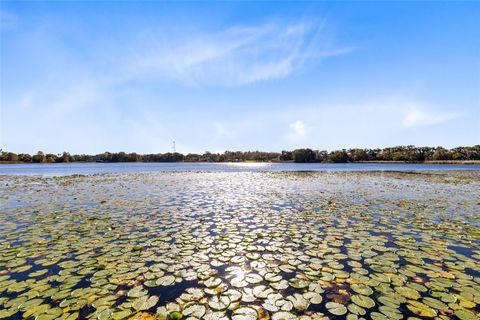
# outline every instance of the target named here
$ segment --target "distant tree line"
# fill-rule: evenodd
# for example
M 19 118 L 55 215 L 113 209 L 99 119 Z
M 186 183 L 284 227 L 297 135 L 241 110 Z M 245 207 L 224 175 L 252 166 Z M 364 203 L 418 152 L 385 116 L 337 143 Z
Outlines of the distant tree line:
M 2 151 L 0 157 L 0 162 L 45 163 L 76 162 L 235 162 L 250 161 L 265 162 L 280 161 L 304 163 L 313 162 L 343 163 L 350 162 L 383 161 L 417 162 L 432 161 L 445 161 L 452 160 L 457 161 L 480 160 L 480 145 L 469 147 L 459 147 L 451 149 L 446 149 L 442 147 L 417 147 L 411 146 L 399 146 L 380 149 L 346 149 L 331 151 L 321 151 L 305 148 L 291 151 L 273 152 L 249 151 L 226 151 L 222 153 L 216 153 L 206 152 L 202 154 L 161 153 L 155 154 L 142 154 L 121 152 L 115 153 L 107 152 L 95 155 L 73 155 L 67 152 L 60 154 L 45 153 L 40 151 L 33 155 L 23 153 L 17 154 L 12 152 Z
M 433 161 L 448 161 L 452 160 L 457 161 L 480 160 L 480 145 L 476 145 L 471 147 L 459 147 L 450 149 L 446 149 L 442 147 L 417 147 L 411 145 L 407 146 L 403 146 L 389 147 L 381 149 L 362 149 L 358 148 L 337 150 L 329 152 L 325 151 L 314 151 L 310 149 L 298 149 L 291 152 L 283 151 L 279 159 L 291 159 L 295 162 L 325 162 L 336 163 L 357 162 L 380 161 L 418 162 Z

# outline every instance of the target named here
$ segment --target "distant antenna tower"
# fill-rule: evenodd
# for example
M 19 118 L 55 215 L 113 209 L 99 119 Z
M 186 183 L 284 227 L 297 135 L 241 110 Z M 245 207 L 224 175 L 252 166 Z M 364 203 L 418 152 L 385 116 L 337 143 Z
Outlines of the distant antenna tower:
M 176 153 L 175 141 L 173 141 L 173 153 Z

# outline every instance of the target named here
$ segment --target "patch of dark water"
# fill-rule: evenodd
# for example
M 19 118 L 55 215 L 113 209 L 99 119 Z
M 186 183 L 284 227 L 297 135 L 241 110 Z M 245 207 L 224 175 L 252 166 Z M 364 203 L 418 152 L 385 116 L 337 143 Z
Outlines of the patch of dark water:
M 295 278 L 296 274 L 295 270 L 294 272 L 283 272 L 283 271 L 279 273 L 282 277 L 284 279 L 288 281 L 291 279 Z
M 92 305 L 88 304 L 78 310 L 79 314 L 79 319 L 87 319 L 91 318 L 91 316 L 96 310 Z
M 79 282 L 76 283 L 75 286 L 72 287 L 72 291 L 76 289 L 81 289 L 90 287 L 91 283 L 89 278 L 83 277 L 82 277 Z
M 477 271 L 467 267 L 468 268 L 465 268 L 464 272 L 468 275 L 474 277 L 478 277 L 476 278 L 480 277 L 480 271 Z M 480 305 L 477 306 L 480 307 Z
M 159 296 L 159 301 L 156 306 L 152 307 L 149 311 L 155 311 L 157 307 L 165 305 L 170 302 L 174 302 L 181 294 L 185 292 L 186 289 L 195 287 L 200 288 L 202 287 L 197 280 L 184 280 L 179 283 L 169 286 L 161 286 L 152 288 L 148 288 L 149 294 Z
M 39 264 L 35 264 L 34 261 L 37 259 L 27 258 L 26 261 L 25 265 L 31 265 L 32 267 L 26 271 L 18 272 L 11 273 L 12 278 L 19 282 L 28 280 L 30 278 L 29 274 L 40 270 L 44 270 L 47 269 L 48 271 L 44 274 L 38 277 L 35 277 L 37 280 L 45 278 L 53 275 L 57 275 L 61 270 L 61 269 L 57 264 L 53 264 L 48 266 L 44 266 Z
M 23 313 L 25 312 L 19 310 L 17 313 L 8 317 L 8 320 L 12 320 L 29 319 L 35 319 L 31 316 L 27 318 L 23 317 Z M 58 302 L 54 300 L 50 298 L 52 297 L 46 297 L 44 298 L 43 299 L 43 304 L 47 304 L 50 305 L 51 308 L 54 308 L 59 306 L 59 302 Z M 86 313 L 84 318 L 80 317 L 80 319 L 86 319 Z M 0 309 L 1 311 L 1 307 Z
M 454 251 L 467 257 L 470 257 L 475 254 L 474 250 L 478 250 L 478 246 L 477 248 L 472 248 L 461 246 L 455 245 L 449 245 L 451 246 L 447 246 L 447 248 Z

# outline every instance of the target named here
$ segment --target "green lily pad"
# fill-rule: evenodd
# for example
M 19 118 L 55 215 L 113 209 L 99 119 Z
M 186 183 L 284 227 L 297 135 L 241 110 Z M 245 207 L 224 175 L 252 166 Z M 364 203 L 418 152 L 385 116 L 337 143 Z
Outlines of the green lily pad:
M 349 287 L 354 291 L 354 292 L 365 296 L 369 296 L 369 295 L 373 294 L 373 290 L 369 287 L 363 284 L 354 284 Z
M 464 320 L 478 320 L 478 315 L 476 315 L 472 312 L 464 309 L 456 309 L 454 313 L 459 319 Z
M 125 318 L 129 317 L 132 313 L 132 311 L 130 310 L 121 310 L 123 311 L 119 311 L 112 314 L 112 319 L 117 320 L 125 319 Z
M 357 305 L 357 304 L 352 303 L 347 306 L 349 312 L 356 315 L 362 315 L 362 316 L 366 314 L 366 310 L 363 308 Z
M 147 310 L 153 307 L 157 304 L 159 300 L 159 296 L 151 296 L 149 297 L 146 295 L 139 298 L 133 302 L 132 307 L 137 311 L 142 311 Z
M 167 315 L 166 320 L 181 320 L 183 317 L 182 313 L 175 311 L 172 312 Z
M 227 309 L 231 302 L 229 297 L 225 295 L 220 295 L 222 296 L 215 296 L 211 297 L 208 301 L 208 304 L 212 310 L 218 311 L 222 311 L 226 309 Z
M 157 279 L 155 283 L 156 283 L 157 286 L 170 286 L 174 284 L 175 282 L 175 277 L 171 275 L 167 275 L 162 277 L 161 277 Z
M 345 314 L 347 313 L 347 309 L 344 305 L 334 302 L 327 302 L 325 306 L 326 306 L 327 310 L 334 315 L 340 316 Z
M 432 318 L 436 316 L 437 316 L 437 312 L 433 309 L 428 306 L 427 305 L 417 301 L 409 301 L 408 305 L 407 303 L 407 308 L 412 312 L 420 316 L 425 317 Z
M 360 295 L 353 295 L 352 297 L 351 295 L 351 300 L 356 304 L 361 307 L 368 309 L 372 308 L 376 305 L 375 304 L 374 300 L 366 296 Z
M 232 316 L 232 320 L 256 320 L 258 317 L 258 313 L 254 308 L 250 307 L 243 307 L 243 306 L 233 310 Z
M 206 311 L 206 306 L 200 303 L 192 303 L 187 305 L 186 305 L 183 311 L 182 312 L 183 316 L 190 317 L 201 318 L 205 315 Z
M 108 307 L 98 314 L 97 319 L 99 320 L 103 320 L 110 319 L 112 316 L 113 312 Z
M 289 281 L 289 285 L 294 288 L 299 289 L 303 289 L 308 287 L 309 286 L 309 282 L 303 279 L 295 278 L 294 278 Z
M 398 293 L 406 298 L 416 300 L 420 298 L 420 294 L 414 289 L 407 287 L 395 287 L 395 291 L 399 292 Z
M 272 316 L 272 320 L 290 320 L 297 319 L 297 318 L 293 313 L 282 311 L 278 311 L 280 312 L 275 312 Z
M 371 319 L 374 320 L 391 320 L 390 318 L 383 314 L 378 312 L 372 312 L 370 315 Z

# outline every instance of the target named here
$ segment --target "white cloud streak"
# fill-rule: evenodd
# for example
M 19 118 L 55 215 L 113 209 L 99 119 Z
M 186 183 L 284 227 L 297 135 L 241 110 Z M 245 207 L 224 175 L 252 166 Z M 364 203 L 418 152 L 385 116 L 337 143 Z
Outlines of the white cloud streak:
M 406 128 L 435 125 L 443 123 L 459 117 L 459 114 L 455 113 L 444 113 L 437 111 L 432 110 L 422 107 L 415 105 L 410 105 L 405 112 L 402 122 L 403 126 Z
M 286 78 L 306 68 L 309 63 L 317 63 L 328 57 L 341 55 L 351 52 L 351 48 L 338 48 L 328 33 L 324 23 L 302 21 L 293 23 L 276 21 L 272 23 L 235 26 L 214 32 L 204 30 L 189 32 L 177 30 L 172 33 L 137 30 L 135 37 L 125 36 L 121 42 L 114 39 L 100 38 L 90 41 L 80 42 L 81 46 L 89 49 L 88 53 L 74 51 L 65 40 L 62 33 L 48 24 L 37 27 L 18 23 L 16 17 L 1 12 L 2 27 L 22 27 L 22 36 L 14 44 L 25 51 L 34 50 L 35 54 L 21 73 L 29 76 L 14 90 L 2 89 L 5 118 L 10 119 L 10 123 L 1 129 L 5 132 L 13 132 L 13 123 L 21 123 L 28 129 L 22 137 L 10 135 L 2 142 L 28 151 L 26 146 L 33 145 L 41 147 L 55 140 L 61 152 L 63 148 L 85 152 L 100 151 L 112 135 L 107 126 L 98 124 L 98 119 L 114 128 L 129 124 L 122 108 L 133 105 L 137 108 L 135 120 L 144 124 L 145 129 L 135 131 L 139 141 L 144 141 L 145 149 L 159 149 L 159 137 L 171 141 L 174 137 L 168 136 L 169 121 L 160 116 L 152 117 L 141 116 L 138 111 L 150 108 L 154 109 L 166 106 L 167 102 L 161 101 L 161 96 L 146 107 L 144 101 L 148 104 L 149 98 L 140 84 L 199 87 L 244 86 L 257 83 Z M 218 123 L 205 123 L 210 128 L 198 127 L 199 136 L 204 131 L 209 132 L 214 143 L 235 139 L 240 131 L 233 129 L 220 119 Z M 302 124 L 292 126 L 291 141 L 301 139 L 306 131 Z M 118 143 L 110 147 L 120 149 L 131 140 L 117 139 Z M 119 129 L 115 134 L 124 135 Z M 77 130 L 78 126 L 89 130 Z M 148 134 L 155 138 L 147 139 Z M 34 135 L 30 132 L 41 132 Z
M 175 40 L 171 39 L 167 41 L 168 45 L 152 41 L 146 49 L 146 53 L 137 60 L 134 72 L 145 73 L 157 77 L 177 80 L 181 83 L 194 86 L 211 85 L 244 85 L 257 82 L 285 78 L 304 66 L 307 61 L 345 54 L 351 52 L 352 48 L 335 48 L 330 40 L 322 39 L 321 35 L 325 32 L 323 23 L 298 23 L 284 25 L 274 24 L 246 27 L 234 27 L 215 33 L 202 33 Z
M 88 106 L 115 100 L 120 88 L 132 81 L 149 81 L 153 78 L 188 86 L 227 86 L 246 85 L 258 82 L 285 78 L 299 70 L 309 61 L 318 61 L 327 57 L 345 54 L 353 49 L 345 47 L 341 48 L 335 47 L 329 37 L 325 36 L 324 23 L 310 23 L 301 22 L 288 24 L 272 23 L 261 25 L 231 27 L 222 31 L 189 33 L 177 32 L 170 35 L 151 34 L 147 37 L 139 37 L 138 42 L 132 39 L 130 49 L 118 48 L 118 43 L 105 44 L 111 52 L 107 56 L 114 62 L 98 60 L 96 64 L 85 66 L 77 60 L 75 54 L 59 49 L 64 47 L 53 34 L 36 34 L 37 39 L 45 38 L 50 46 L 39 56 L 49 56 L 61 52 L 58 58 L 48 69 L 52 71 L 34 86 L 26 88 L 21 95 L 9 98 L 18 106 L 25 108 L 31 106 L 42 107 L 48 117 L 61 117 Z M 6 13 L 2 13 L 2 21 L 13 19 Z M 105 52 L 101 47 L 93 50 Z M 55 78 L 49 74 L 62 74 Z M 114 51 L 124 52 L 117 56 Z M 39 61 L 39 66 L 46 62 Z
M 295 141 L 299 141 L 305 138 L 307 134 L 307 129 L 305 125 L 302 121 L 298 120 L 294 122 L 289 124 L 289 130 L 287 134 L 286 133 L 286 138 L 287 140 L 295 142 Z

